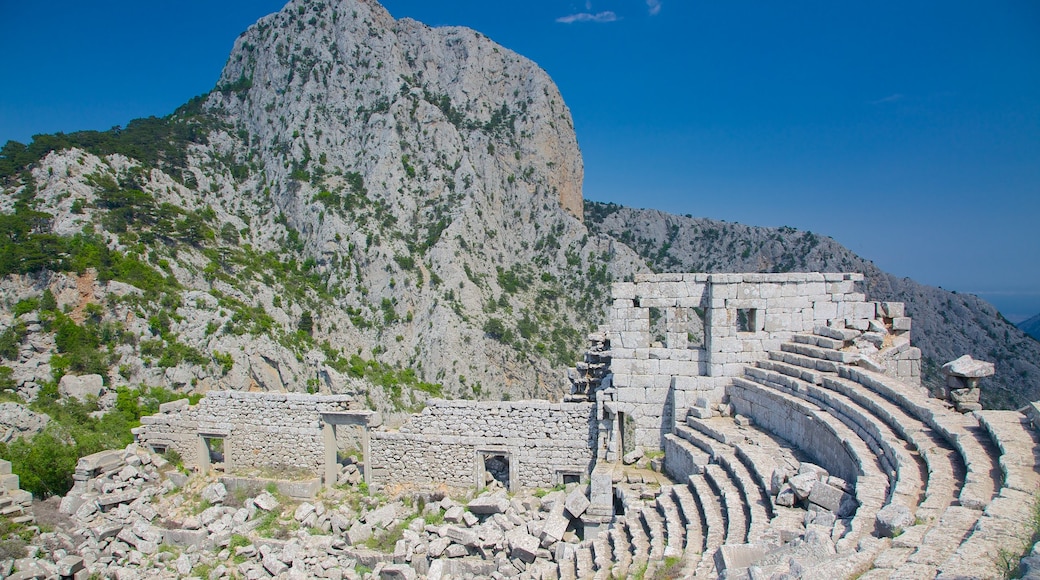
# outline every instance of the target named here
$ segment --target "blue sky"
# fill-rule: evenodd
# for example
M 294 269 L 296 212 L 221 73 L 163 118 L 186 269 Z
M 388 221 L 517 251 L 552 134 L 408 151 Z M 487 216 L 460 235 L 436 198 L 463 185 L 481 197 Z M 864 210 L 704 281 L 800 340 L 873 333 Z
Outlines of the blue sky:
M 586 198 L 758 225 L 786 225 L 831 236 L 888 271 L 949 289 L 983 295 L 1013 321 L 1040 312 L 1040 237 L 1034 228 L 1040 220 L 1040 2 L 705 2 L 689 0 L 463 0 L 457 1 L 385 0 L 390 13 L 436 25 L 467 25 L 539 63 L 557 82 L 573 114 L 586 165 Z M 0 1 L 0 140 L 26 141 L 35 133 L 108 128 L 139 116 L 162 115 L 213 86 L 236 36 L 256 19 L 281 7 L 282 1 L 28 2 Z

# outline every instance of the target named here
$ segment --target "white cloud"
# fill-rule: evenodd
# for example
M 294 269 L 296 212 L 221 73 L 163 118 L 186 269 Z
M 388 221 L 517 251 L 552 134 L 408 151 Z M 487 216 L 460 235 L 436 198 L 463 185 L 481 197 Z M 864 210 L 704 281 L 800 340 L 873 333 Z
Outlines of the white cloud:
M 573 14 L 557 18 L 556 22 L 568 24 L 576 22 L 591 22 L 602 23 L 613 22 L 619 19 L 613 11 L 604 11 L 593 14 L 586 12 Z
M 870 104 L 877 105 L 896 102 L 901 101 L 904 97 L 902 94 L 896 93 L 877 100 L 871 101 Z
M 650 15 L 656 15 L 660 12 L 662 5 L 661 0 L 646 0 L 647 7 Z

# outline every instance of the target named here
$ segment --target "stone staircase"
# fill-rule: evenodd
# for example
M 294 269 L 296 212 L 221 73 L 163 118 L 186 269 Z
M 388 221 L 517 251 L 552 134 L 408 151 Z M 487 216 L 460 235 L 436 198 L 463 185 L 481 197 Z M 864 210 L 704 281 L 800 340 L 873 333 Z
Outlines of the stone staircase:
M 10 461 L 0 459 L 0 514 L 15 523 L 29 525 L 35 524 L 35 518 L 31 511 L 33 498 L 31 493 L 20 489 L 19 476 L 12 473 Z
M 998 576 L 997 562 L 1000 550 L 1019 551 L 1031 532 L 1032 506 L 1040 486 L 1040 435 L 1027 416 L 1017 411 L 979 411 L 962 415 L 913 386 L 859 364 L 851 344 L 857 332 L 818 326 L 812 334 L 797 334 L 732 380 L 726 391 L 733 412 L 726 417 L 695 407 L 664 439 L 664 470 L 678 485 L 666 486 L 652 502 L 630 501 L 602 539 L 584 542 L 577 558 L 576 577 L 615 578 L 644 573 L 649 577 L 668 556 L 681 559 L 680 577 L 710 578 L 723 574 L 740 576 L 752 562 L 765 574 L 786 571 L 793 561 L 803 562 L 817 578 L 988 578 Z M 783 481 L 808 461 L 827 470 L 829 487 L 854 498 L 854 510 L 829 517 L 776 503 Z M 828 523 L 834 553 L 821 554 L 808 547 L 810 536 L 820 533 L 820 521 Z M 885 534 L 877 522 L 893 510 L 905 515 L 900 532 Z M 811 496 L 805 505 L 822 511 Z

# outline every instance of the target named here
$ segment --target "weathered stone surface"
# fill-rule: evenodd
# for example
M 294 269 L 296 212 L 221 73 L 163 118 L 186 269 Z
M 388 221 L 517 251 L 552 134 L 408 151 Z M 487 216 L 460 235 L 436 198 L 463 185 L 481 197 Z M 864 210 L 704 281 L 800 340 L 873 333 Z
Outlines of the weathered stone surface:
M 964 355 L 954 360 L 946 363 L 941 367 L 944 374 L 960 377 L 973 378 L 978 378 L 992 376 L 995 372 L 995 364 L 988 362 L 975 360 L 969 355 Z
M 788 483 L 794 495 L 799 501 L 807 499 L 819 481 L 815 473 L 803 473 L 792 477 L 788 479 Z
M 485 515 L 503 513 L 509 508 L 509 500 L 504 491 L 493 494 L 485 494 L 480 496 L 469 502 L 468 507 L 470 512 L 481 515 Z
M 276 497 L 272 494 L 265 491 L 256 496 L 253 501 L 257 508 L 267 511 L 271 511 L 275 509 L 280 505 Z
M 104 388 L 103 377 L 97 374 L 82 375 L 76 376 L 67 374 L 62 376 L 59 382 L 59 393 L 64 396 L 75 398 L 81 401 L 85 401 L 90 397 L 96 398 L 100 396 Z
M 222 483 L 217 482 L 206 486 L 200 494 L 203 499 L 213 504 L 221 504 L 227 495 L 227 490 Z
M 565 501 L 565 509 L 572 518 L 580 518 L 589 507 L 591 503 L 586 496 L 585 487 L 579 487 L 569 493 Z
M 901 504 L 893 503 L 882 508 L 876 515 L 876 523 L 878 535 L 891 538 L 899 535 L 908 527 L 914 524 L 914 518 L 909 508 Z

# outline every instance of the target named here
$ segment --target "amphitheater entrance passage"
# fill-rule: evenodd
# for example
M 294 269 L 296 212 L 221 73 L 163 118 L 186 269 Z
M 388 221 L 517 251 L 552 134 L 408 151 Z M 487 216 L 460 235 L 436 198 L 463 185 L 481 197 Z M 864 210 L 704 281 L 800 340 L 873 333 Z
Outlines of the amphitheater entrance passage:
M 360 454 L 357 464 L 362 473 L 364 482 L 371 486 L 372 471 L 370 467 L 370 429 L 381 425 L 381 416 L 373 411 L 362 410 L 358 411 L 344 411 L 321 413 L 322 426 L 324 445 L 325 487 L 330 488 L 336 485 L 340 471 L 340 451 L 348 451 L 347 447 L 354 447 Z M 361 431 L 349 446 L 340 446 L 340 440 L 352 440 L 349 434 L 340 432 L 345 428 Z
M 514 491 L 514 486 L 517 479 L 516 467 L 511 458 L 511 453 L 507 450 L 495 449 L 477 450 L 475 470 L 476 482 L 478 488 L 488 487 L 497 483 L 510 492 Z

